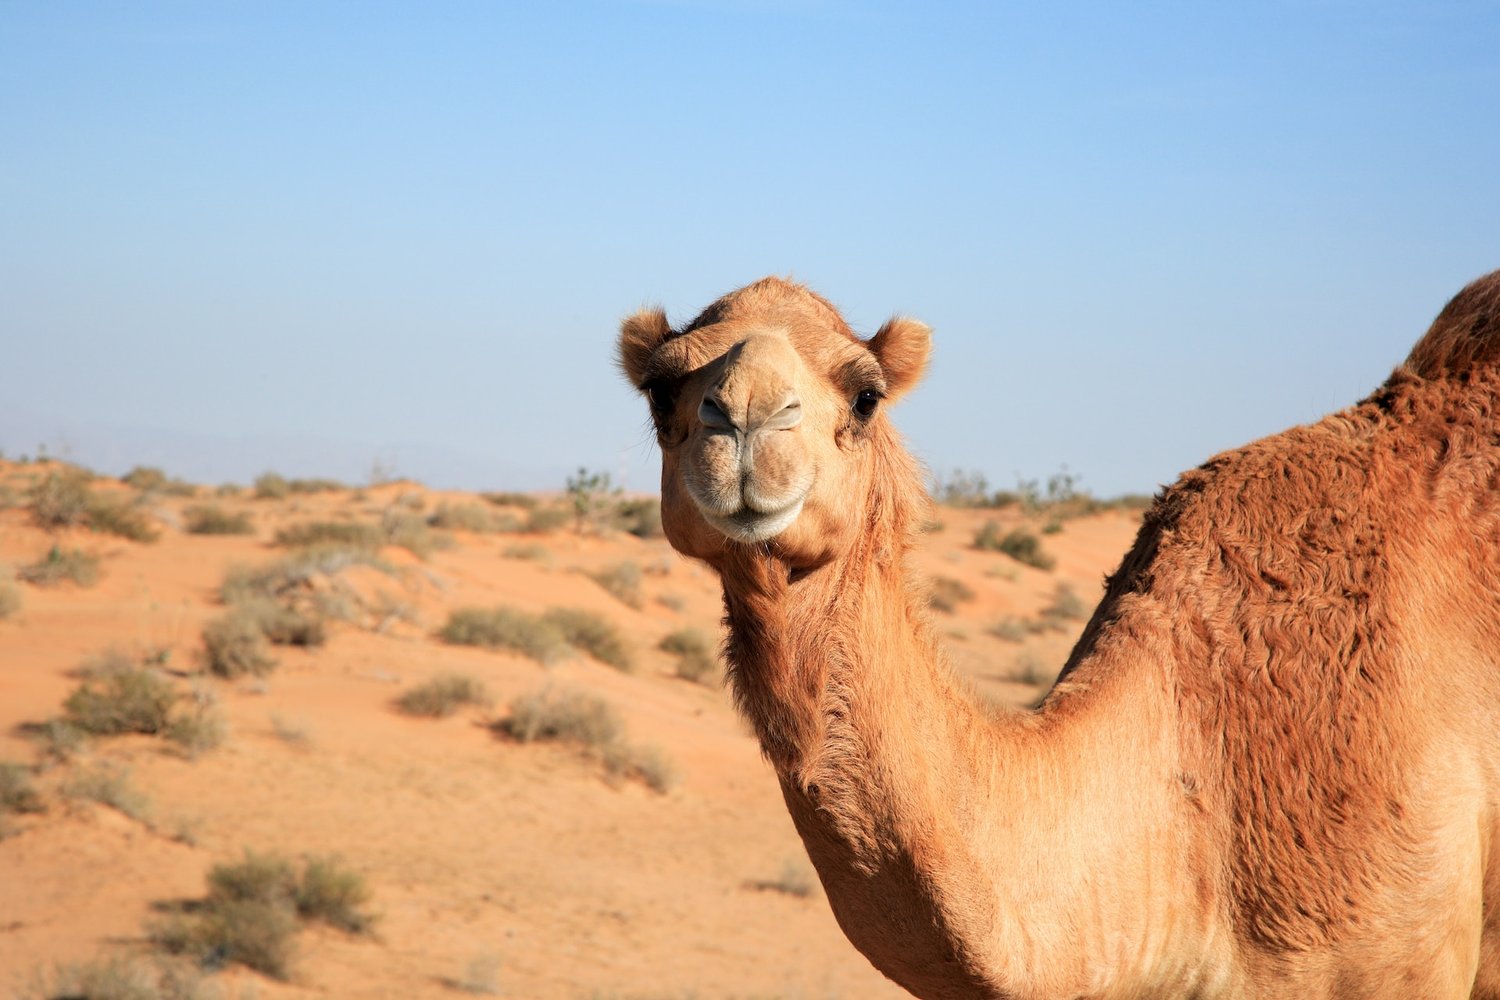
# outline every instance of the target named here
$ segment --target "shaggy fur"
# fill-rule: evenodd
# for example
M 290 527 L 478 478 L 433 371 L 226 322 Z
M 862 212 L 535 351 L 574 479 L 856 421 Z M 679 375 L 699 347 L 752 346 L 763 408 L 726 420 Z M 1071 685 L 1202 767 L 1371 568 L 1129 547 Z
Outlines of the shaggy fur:
M 724 584 L 733 692 L 776 769 L 790 811 L 849 939 L 890 977 L 923 997 L 1500 997 L 1500 865 L 1493 857 L 1500 775 L 1500 271 L 1464 288 L 1382 388 L 1355 407 L 1214 458 L 1161 493 L 1048 698 L 1035 712 L 989 713 L 970 699 L 949 671 L 904 558 L 928 507 L 917 470 L 881 411 L 866 421 L 849 416 L 861 365 L 880 365 L 879 380 L 905 390 L 926 363 L 926 328 L 896 320 L 867 343 L 856 338 L 823 298 L 771 278 L 718 301 L 682 332 L 644 313 L 622 329 L 621 365 L 651 395 L 664 455 L 664 513 L 672 544 L 716 568 Z M 730 475 L 694 462 L 729 463 L 753 479 L 759 451 L 775 448 L 778 482 L 813 480 L 795 523 L 766 542 L 743 544 L 716 533 L 680 485 L 684 475 Z M 757 444 L 751 430 L 707 450 L 693 416 L 703 395 L 729 383 L 749 396 L 791 383 L 808 413 L 798 426 Z M 735 362 L 738 343 L 781 336 L 797 350 L 796 374 Z

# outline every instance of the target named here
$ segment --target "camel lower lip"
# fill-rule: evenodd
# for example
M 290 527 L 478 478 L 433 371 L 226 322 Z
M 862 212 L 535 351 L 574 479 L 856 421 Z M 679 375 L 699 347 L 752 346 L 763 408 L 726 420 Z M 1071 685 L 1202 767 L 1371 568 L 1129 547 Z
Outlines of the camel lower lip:
M 804 500 L 800 499 L 779 511 L 771 513 L 758 512 L 745 507 L 729 516 L 710 516 L 709 520 L 717 529 L 733 540 L 750 543 L 766 541 L 778 535 L 793 523 L 802 510 Z

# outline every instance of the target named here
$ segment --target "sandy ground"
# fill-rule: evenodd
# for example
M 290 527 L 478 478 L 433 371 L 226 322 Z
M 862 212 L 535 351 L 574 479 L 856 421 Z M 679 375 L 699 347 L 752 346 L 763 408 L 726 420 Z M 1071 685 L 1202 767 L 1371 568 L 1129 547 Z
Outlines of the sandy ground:
M 292 978 L 285 983 L 233 966 L 207 976 L 208 989 L 224 997 L 457 997 L 466 986 L 510 997 L 904 997 L 845 941 L 818 889 L 804 897 L 765 886 L 809 869 L 769 771 L 721 688 L 682 680 L 656 645 L 669 631 L 693 625 L 718 636 L 719 593 L 711 572 L 677 557 L 662 538 L 643 540 L 621 532 L 451 533 L 453 544 L 420 559 L 401 548 L 381 550 L 390 567 L 345 569 L 340 586 L 392 614 L 333 623 L 328 643 L 314 650 L 276 647 L 277 668 L 262 679 L 209 679 L 198 671 L 201 626 L 224 611 L 217 589 L 230 566 L 269 563 L 287 554 L 270 541 L 278 527 L 321 519 L 379 520 L 383 512 L 485 502 L 405 484 L 268 499 L 138 495 L 101 479 L 94 489 L 141 501 L 162 532 L 155 543 L 134 542 L 76 527 L 51 533 L 35 525 L 24 492 L 49 467 L 0 463 L 0 482 L 13 505 L 0 511 L 0 564 L 6 578 L 56 545 L 97 553 L 103 572 L 94 586 L 16 584 L 23 606 L 0 622 L 0 758 L 30 767 L 46 812 L 7 816 L 0 846 L 0 992 L 26 997 L 61 964 L 153 952 L 146 930 L 167 905 L 204 896 L 206 871 L 251 849 L 300 857 L 333 854 L 368 880 L 378 921 L 373 934 L 351 935 L 318 926 L 300 933 Z M 1136 531 L 1136 517 L 1114 512 L 1071 521 L 1042 541 L 1058 562 L 1048 573 L 969 545 L 984 519 L 1019 524 L 1020 513 L 942 510 L 916 561 L 925 573 L 961 582 L 973 595 L 935 617 L 958 668 L 985 698 L 1031 702 L 1063 661 L 1082 622 L 1011 643 L 986 631 L 1004 616 L 1034 617 L 1064 582 L 1090 606 Z M 68 761 L 48 762 L 34 737 L 36 725 L 59 716 L 85 659 L 112 648 L 158 661 L 184 693 L 195 685 L 215 696 L 229 734 L 222 745 L 193 759 L 157 736 L 96 738 Z M 548 685 L 604 696 L 626 722 L 630 742 L 657 747 L 673 762 L 678 781 L 663 795 L 636 781 L 610 780 L 598 763 L 562 746 L 507 742 L 492 728 L 512 698 Z M 547 668 L 519 655 L 445 644 L 434 635 L 455 606 L 501 604 L 535 612 L 561 606 L 591 609 L 616 624 L 634 648 L 639 667 L 629 675 L 580 655 Z M 483 680 L 495 705 L 435 720 L 403 716 L 392 704 L 402 692 L 438 674 L 458 672 Z M 146 802 L 136 815 L 65 794 L 77 774 L 118 767 Z M 255 535 L 219 537 L 185 533 L 184 509 L 208 501 L 253 517 Z M 640 608 L 628 607 L 581 572 L 628 561 L 644 570 Z M 546 554 L 515 558 L 516 545 L 538 545 Z M 1015 681 L 1029 663 L 1041 686 Z

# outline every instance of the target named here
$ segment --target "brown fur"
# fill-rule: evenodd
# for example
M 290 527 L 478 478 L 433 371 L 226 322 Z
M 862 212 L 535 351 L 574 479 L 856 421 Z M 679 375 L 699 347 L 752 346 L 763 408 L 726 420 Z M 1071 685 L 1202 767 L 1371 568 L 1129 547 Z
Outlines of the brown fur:
M 901 320 L 861 343 L 822 298 L 771 278 L 722 299 L 681 332 L 632 319 L 622 334 L 621 361 L 635 384 L 660 386 L 666 522 L 673 545 L 712 564 L 724 580 L 732 687 L 778 773 L 788 805 L 846 934 L 880 969 L 918 995 L 934 997 L 1500 997 L 1500 866 L 1490 853 L 1500 819 L 1500 329 L 1500 271 L 1461 291 L 1383 388 L 1353 408 L 1215 458 L 1162 492 L 1047 700 L 1034 712 L 988 715 L 954 681 L 903 560 L 928 504 L 916 468 L 881 412 L 865 423 L 846 415 L 852 385 L 910 386 L 926 361 L 926 329 Z M 755 447 L 817 472 L 796 522 L 764 542 L 738 543 L 715 531 L 680 485 L 695 461 L 726 460 L 698 446 L 697 397 L 731 368 L 735 387 L 796 383 L 807 418 Z M 734 367 L 733 348 L 744 336 L 785 337 L 801 358 L 796 374 Z

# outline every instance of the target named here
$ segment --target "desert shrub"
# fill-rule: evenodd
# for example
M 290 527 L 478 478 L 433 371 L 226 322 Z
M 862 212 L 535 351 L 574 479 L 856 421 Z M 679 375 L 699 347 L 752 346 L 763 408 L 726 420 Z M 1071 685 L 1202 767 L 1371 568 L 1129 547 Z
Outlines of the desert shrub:
M 948 476 L 935 476 L 932 488 L 932 496 L 939 503 L 950 507 L 970 508 L 994 506 L 987 479 L 982 473 L 956 469 Z
M 928 606 L 943 613 L 954 613 L 958 603 L 974 599 L 975 593 L 969 586 L 957 579 L 938 576 L 931 580 L 928 598 Z
M 1022 563 L 1043 570 L 1051 570 L 1055 565 L 1055 559 L 1045 552 L 1037 535 L 1025 527 L 1018 527 L 1003 535 L 994 521 L 986 523 L 976 535 L 973 545 L 977 549 L 1001 552 Z
M 40 482 L 31 487 L 29 495 L 33 518 L 39 526 L 49 530 L 68 527 L 82 524 L 87 516 L 92 495 L 89 485 L 91 477 L 81 470 L 67 469 L 60 471 L 52 471 Z
M 472 645 L 495 649 L 505 649 L 520 653 L 545 664 L 557 661 L 567 654 L 570 645 L 556 627 L 539 617 L 505 606 L 486 609 L 472 607 L 455 609 L 440 632 L 441 639 L 457 645 Z
M 295 888 L 293 899 L 298 915 L 304 919 L 318 921 L 350 933 L 366 933 L 373 925 L 373 916 L 361 909 L 369 900 L 370 892 L 362 875 L 341 866 L 336 859 L 328 857 L 312 857 L 306 861 L 301 878 Z
M 297 888 L 296 872 L 291 862 L 280 855 L 259 853 L 247 850 L 242 861 L 215 865 L 208 874 L 208 902 L 235 901 L 241 902 L 256 901 L 291 904 Z
M 581 466 L 575 475 L 569 476 L 566 481 L 566 490 L 571 502 L 576 531 L 581 533 L 596 522 L 603 509 L 606 498 L 618 491 L 611 489 L 610 475 L 606 472 L 592 472 Z
M 436 677 L 404 693 L 397 701 L 397 705 L 402 712 L 411 715 L 441 718 L 452 714 L 460 707 L 468 705 L 484 706 L 489 704 L 491 699 L 488 691 L 482 682 L 468 675 L 449 674 Z
M 220 586 L 220 601 L 230 605 L 247 602 L 257 598 L 280 601 L 290 599 L 311 588 L 316 577 L 332 575 L 352 565 L 370 565 L 384 572 L 392 572 L 391 566 L 380 559 L 372 549 L 326 542 L 296 549 L 280 560 L 252 567 L 236 566 L 229 570 Z
M 642 600 L 640 590 L 642 571 L 637 563 L 626 561 L 586 574 L 609 593 L 628 606 L 637 609 L 641 606 Z
M 597 751 L 613 744 L 620 738 L 622 726 L 612 707 L 601 698 L 576 692 L 559 692 L 545 689 L 522 696 L 510 703 L 510 715 L 496 724 L 500 732 L 519 742 L 555 741 Z
M 750 881 L 750 887 L 764 891 L 774 891 L 800 898 L 807 898 L 813 895 L 817 884 L 816 875 L 807 861 L 800 857 L 789 857 L 784 860 L 781 870 L 776 877 Z
M 274 472 L 268 471 L 257 477 L 253 484 L 254 496 L 258 499 L 283 499 L 289 495 L 291 489 L 285 478 Z
M 658 793 L 665 794 L 678 784 L 679 776 L 675 765 L 660 747 L 632 745 L 617 742 L 606 747 L 601 754 L 607 774 L 613 778 L 639 781 Z
M 1005 641 L 1016 643 L 1022 642 L 1029 636 L 1036 632 L 1035 623 L 1016 616 L 1006 616 L 993 624 L 986 630 L 989 634 Z
M 325 477 L 313 477 L 309 478 L 295 478 L 286 482 L 287 492 L 295 494 L 306 494 L 341 491 L 347 488 L 341 481 Z
M 538 499 L 528 494 L 515 492 L 486 492 L 481 494 L 482 499 L 497 506 L 514 507 L 530 511 L 538 506 Z
M 161 468 L 137 465 L 121 477 L 121 482 L 143 492 L 158 491 L 164 488 L 169 480 L 166 474 Z
M 677 613 L 682 613 L 686 607 L 686 602 L 684 598 L 678 594 L 666 593 L 657 595 L 656 600 L 657 603 Z
M 664 533 L 662 522 L 660 501 L 654 498 L 622 500 L 616 505 L 612 519 L 617 528 L 642 539 L 661 537 Z
M 426 517 L 416 513 L 390 508 L 383 515 L 381 529 L 385 541 L 389 544 L 404 548 L 425 561 L 434 550 L 451 547 L 453 543 L 451 537 L 433 531 Z
M 46 760 L 59 763 L 69 761 L 86 746 L 87 736 L 83 731 L 63 718 L 52 718 L 35 727 L 31 734 L 38 746 L 39 751 Z
M 228 613 L 209 622 L 202 630 L 203 664 L 212 674 L 229 679 L 234 679 L 247 675 L 262 676 L 274 668 L 276 661 L 270 657 L 259 617 L 252 612 L 248 613 L 241 609 L 231 609 Z
M 275 544 L 290 547 L 305 547 L 326 545 L 364 549 L 377 549 L 383 541 L 383 534 L 377 526 L 365 523 L 348 521 L 313 521 L 286 527 L 277 531 L 273 540 Z
M 184 513 L 186 531 L 191 534 L 212 535 L 240 535 L 251 534 L 255 531 L 248 514 L 241 512 L 230 512 L 217 505 L 211 504 L 189 507 Z
M 573 515 L 566 509 L 556 506 L 537 506 L 530 510 L 524 527 L 527 533 L 540 534 L 555 531 L 563 527 L 571 520 Z
M 1010 668 L 1009 675 L 1010 679 L 1019 683 L 1031 685 L 1040 685 L 1051 676 L 1046 666 L 1034 652 L 1028 650 L 1024 650 L 1017 655 Z
M 1053 518 L 1045 522 L 1041 529 L 1041 533 L 1045 536 L 1055 535 L 1061 533 L 1063 529 L 1063 525 L 1061 519 Z
M 267 640 L 274 644 L 307 647 L 321 646 L 326 640 L 326 618 L 315 610 L 290 606 L 263 598 L 252 598 L 232 606 L 230 613 L 253 621 Z
M 114 535 L 138 542 L 153 542 L 159 537 L 159 532 L 145 512 L 130 502 L 118 497 L 92 496 L 88 504 L 87 523 L 91 530 Z
M 224 899 L 208 901 L 198 912 L 178 914 L 153 928 L 152 935 L 157 944 L 169 952 L 188 956 L 206 965 L 236 962 L 275 979 L 289 980 L 295 952 L 295 935 L 298 928 L 294 909 L 286 902 Z
M 517 530 L 520 526 L 520 521 L 512 515 L 490 510 L 476 504 L 455 504 L 441 503 L 427 520 L 432 527 L 447 530 L 460 530 L 478 533 Z
M 207 1000 L 219 994 L 205 987 L 202 976 L 196 969 L 177 963 L 147 963 L 125 956 L 113 956 L 84 962 L 59 964 L 50 976 L 38 977 L 37 996 L 49 1000 Z
M 1059 583 L 1056 587 L 1051 601 L 1041 612 L 1043 618 L 1058 623 L 1059 630 L 1065 630 L 1064 622 L 1083 621 L 1089 617 L 1090 609 L 1080 597 L 1066 583 Z
M 21 593 L 12 580 L 0 577 L 0 621 L 14 615 L 21 610 L 23 601 Z
M 683 628 L 670 633 L 661 640 L 658 648 L 677 657 L 676 674 L 680 677 L 701 683 L 717 674 L 717 659 L 712 641 L 706 633 L 696 628 Z
M 627 644 L 617 628 L 601 615 L 583 609 L 567 608 L 556 608 L 546 611 L 542 617 L 543 622 L 555 628 L 570 645 L 587 653 L 597 660 L 627 672 L 634 670 L 634 659 Z
M 111 657 L 105 665 L 91 672 L 64 702 L 64 713 L 68 722 L 84 732 L 96 735 L 114 735 L 128 733 L 157 734 L 165 732 L 177 695 L 170 682 L 152 669 L 135 665 L 121 657 Z
M 516 559 L 539 561 L 546 561 L 550 559 L 550 551 L 543 546 L 535 543 L 508 545 L 501 553 L 504 557 Z
M 131 783 L 129 768 L 100 766 L 76 771 L 63 787 L 64 794 L 72 798 L 96 802 L 113 808 L 125 815 L 144 822 L 151 810 L 150 800 Z
M 189 759 L 195 759 L 203 753 L 216 748 L 224 742 L 227 727 L 223 715 L 217 708 L 217 700 L 210 688 L 199 686 L 194 689 L 193 695 L 186 710 L 176 713 L 169 721 L 163 735 L 172 742 L 178 745 Z
M 0 761 L 0 813 L 36 813 L 44 811 L 45 805 L 32 783 L 30 770 L 20 763 L 9 761 Z
M 42 558 L 21 568 L 17 575 L 21 580 L 40 586 L 52 586 L 67 580 L 83 587 L 92 586 L 99 578 L 99 556 L 76 549 L 65 550 L 54 544 Z

